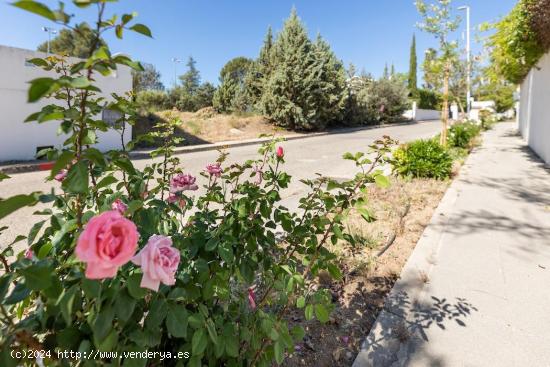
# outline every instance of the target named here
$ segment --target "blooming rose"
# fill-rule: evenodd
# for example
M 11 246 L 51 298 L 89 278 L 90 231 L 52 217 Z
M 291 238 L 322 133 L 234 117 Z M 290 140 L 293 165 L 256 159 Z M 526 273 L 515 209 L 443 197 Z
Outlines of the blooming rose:
M 184 191 L 189 190 L 197 190 L 198 186 L 195 184 L 196 178 L 189 174 L 180 174 L 175 175 L 171 180 L 170 185 L 170 193 L 175 193 Z
M 34 255 L 34 254 L 31 248 L 28 248 L 25 252 L 25 258 L 30 259 L 32 259 Z
M 116 210 L 117 211 L 121 214 L 124 215 L 124 214 L 128 208 L 128 206 L 124 203 L 123 203 L 121 199 L 117 198 L 112 204 L 111 206 L 112 210 Z
M 147 245 L 136 255 L 132 258 L 132 262 L 137 265 L 141 266 L 143 273 L 141 284 L 141 288 L 148 288 L 154 291 L 158 291 L 159 286 L 161 282 L 166 285 L 171 285 L 175 284 L 175 274 L 177 270 L 180 259 L 180 252 L 176 248 L 172 247 L 172 240 L 168 237 L 160 235 L 154 235 L 149 238 Z
M 62 182 L 66 177 L 68 172 L 67 169 L 61 169 L 54 177 L 54 179 L 59 182 Z
M 217 163 L 209 164 L 206 166 L 206 170 L 210 175 L 215 177 L 217 178 L 221 177 L 222 172 L 221 165 L 218 161 Z
M 276 151 L 276 154 L 278 158 L 283 158 L 284 156 L 284 151 L 282 146 L 279 146 Z
M 139 235 L 135 224 L 131 221 L 123 217 L 118 211 L 112 210 L 103 213 L 92 218 L 87 224 L 84 230 L 80 236 L 76 248 L 76 257 L 87 264 L 85 275 L 87 279 L 101 279 L 114 277 L 119 267 L 125 264 L 134 256 L 136 249 Z
M 186 203 L 185 199 L 181 197 L 180 198 L 177 194 L 169 193 L 169 195 L 167 199 L 167 202 L 171 204 L 176 203 L 177 203 L 180 208 L 181 208 L 185 207 Z

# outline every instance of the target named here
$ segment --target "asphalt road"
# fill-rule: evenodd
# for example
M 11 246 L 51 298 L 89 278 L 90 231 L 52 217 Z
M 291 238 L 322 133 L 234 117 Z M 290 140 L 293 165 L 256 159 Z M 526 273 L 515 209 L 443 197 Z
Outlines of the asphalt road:
M 366 151 L 370 143 L 386 134 L 401 142 L 430 137 L 439 131 L 441 122 L 433 121 L 420 123 L 341 133 L 285 142 L 281 144 L 285 150 L 285 157 L 286 163 L 283 168 L 293 177 L 292 183 L 283 194 L 285 205 L 291 209 L 296 207 L 298 199 L 308 189 L 298 180 L 315 177 L 316 173 L 335 178 L 348 178 L 353 176 L 356 172 L 354 164 L 341 158 L 345 152 Z M 12 174 L 11 178 L 0 183 L 0 197 L 4 198 L 19 194 L 24 194 L 36 191 L 49 192 L 52 187 L 59 191 L 58 182 L 46 182 L 47 171 Z M 0 227 L 5 226 L 9 227 L 0 237 L 0 248 L 6 247 L 19 234 L 27 235 L 33 224 L 41 219 L 33 214 L 40 206 L 21 209 L 0 221 Z M 202 152 L 185 153 L 180 156 L 184 171 L 197 176 L 199 182 L 203 179 L 198 173 L 204 169 L 206 164 L 215 161 L 218 151 L 204 151 Z M 235 161 L 240 162 L 257 156 L 258 145 L 251 145 L 228 149 L 229 155 L 228 164 Z M 134 162 L 137 167 L 142 168 L 152 160 L 138 160 Z M 25 246 L 25 242 L 21 242 L 16 246 L 16 250 Z

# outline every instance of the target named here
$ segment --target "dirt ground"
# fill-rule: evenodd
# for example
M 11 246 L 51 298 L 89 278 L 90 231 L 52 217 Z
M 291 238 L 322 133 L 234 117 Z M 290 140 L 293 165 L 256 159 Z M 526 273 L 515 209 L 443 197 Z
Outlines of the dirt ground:
M 296 351 L 285 359 L 284 366 L 309 366 L 313 367 L 336 366 L 351 366 L 358 352 L 361 343 L 368 333 L 384 303 L 385 297 L 392 287 L 437 207 L 450 182 L 427 179 L 414 179 L 410 180 L 393 178 L 390 188 L 384 189 L 373 186 L 368 192 L 370 211 L 378 219 L 372 223 L 366 223 L 359 214 L 352 214 L 347 223 L 357 243 L 355 247 L 347 243 L 340 243 L 332 249 L 338 255 L 344 278 L 339 282 L 331 282 L 328 277 L 320 277 L 320 285 L 330 289 L 336 307 L 332 313 L 330 322 L 324 326 L 315 320 L 306 322 L 302 311 L 297 311 L 291 316 L 291 320 L 302 325 L 306 331 L 306 336 L 303 342 L 297 345 Z
M 255 115 L 218 114 L 213 108 L 208 107 L 195 112 L 188 112 L 170 111 L 170 113 L 178 116 L 181 121 L 181 125 L 176 133 L 177 136 L 184 138 L 183 145 L 188 145 L 201 144 L 258 138 L 261 134 L 278 136 L 283 135 L 292 135 L 293 132 L 277 127 L 269 123 L 263 116 Z M 155 123 L 155 119 L 165 115 L 168 111 L 159 112 L 144 118 L 134 128 L 134 135 L 139 135 L 151 130 Z

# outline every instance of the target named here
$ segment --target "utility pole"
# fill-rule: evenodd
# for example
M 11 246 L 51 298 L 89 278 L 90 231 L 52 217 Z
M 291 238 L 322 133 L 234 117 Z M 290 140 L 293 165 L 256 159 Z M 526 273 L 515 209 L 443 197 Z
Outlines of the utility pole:
M 54 29 L 50 27 L 42 27 L 42 29 L 43 31 L 48 33 L 47 50 L 47 54 L 50 54 L 50 50 L 51 36 L 53 34 L 57 34 L 57 31 Z
M 174 57 L 173 59 L 172 57 L 172 61 L 174 64 L 174 88 L 178 87 L 177 86 L 177 64 L 182 62 L 182 60 Z
M 470 6 L 462 6 L 457 9 L 460 10 L 466 10 L 466 20 L 467 24 L 466 39 L 467 66 L 467 109 L 468 117 L 471 110 L 471 55 L 470 32 L 471 27 L 470 24 Z

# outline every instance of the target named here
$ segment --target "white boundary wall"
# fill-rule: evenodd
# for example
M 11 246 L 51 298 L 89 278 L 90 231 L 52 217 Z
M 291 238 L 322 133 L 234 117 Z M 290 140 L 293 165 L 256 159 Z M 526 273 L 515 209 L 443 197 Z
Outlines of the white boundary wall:
M 50 121 L 40 124 L 35 122 L 27 123 L 22 122 L 31 114 L 38 111 L 41 107 L 54 101 L 40 101 L 36 103 L 27 103 L 28 82 L 33 79 L 50 75 L 49 73 L 25 61 L 29 59 L 46 56 L 46 54 L 39 52 L 3 46 L 0 46 L 0 161 L 21 160 L 34 160 L 38 147 L 51 146 L 60 147 L 67 136 L 57 134 L 60 121 Z M 132 80 L 130 68 L 119 66 L 116 75 L 105 77 L 96 74 L 97 85 L 108 100 L 112 99 L 111 93 L 122 94 L 132 89 Z M 119 132 L 111 131 L 104 133 L 98 133 L 98 143 L 96 147 L 102 150 L 119 149 L 121 145 Z M 131 141 L 131 126 L 127 127 L 125 135 L 125 142 Z
M 405 118 L 418 121 L 437 120 L 441 120 L 441 111 L 435 110 L 418 109 L 416 102 L 413 102 L 412 110 L 407 110 L 403 115 Z
M 520 99 L 518 116 L 518 127 L 521 134 L 535 153 L 547 163 L 550 163 L 550 67 L 550 51 L 540 60 L 536 67 L 531 70 L 529 74 L 520 87 Z

